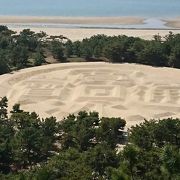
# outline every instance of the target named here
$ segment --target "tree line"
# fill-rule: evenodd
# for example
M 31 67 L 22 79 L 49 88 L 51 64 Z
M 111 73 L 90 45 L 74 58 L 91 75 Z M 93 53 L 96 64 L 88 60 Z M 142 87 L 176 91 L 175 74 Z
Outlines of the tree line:
M 105 35 L 97 35 L 92 37 L 88 39 L 85 39 L 81 41 L 77 41 L 73 43 L 74 50 L 74 54 L 81 57 L 85 57 L 88 61 L 88 59 L 100 59 L 108 61 L 114 63 L 136 63 L 154 66 L 164 66 L 171 67 L 180 68 L 180 34 L 176 34 L 176 35 L 169 31 L 169 34 L 162 38 L 160 35 L 155 35 L 152 40 L 146 40 L 136 37 L 128 37 L 124 35 L 110 37 Z
M 15 104 L 9 115 L 7 110 L 8 106 L 8 100 L 4 96 L 0 101 L 0 179 L 8 179 L 27 180 L 31 179 L 38 180 L 52 180 L 56 179 L 69 180 L 90 180 L 94 179 L 131 180 L 175 180 L 180 178 L 180 120 L 170 118 L 166 119 L 145 121 L 138 125 L 132 127 L 127 132 L 124 130 L 126 126 L 126 121 L 121 118 L 110 118 L 104 117 L 100 118 L 98 112 L 92 112 L 80 111 L 77 115 L 71 114 L 60 121 L 53 117 L 42 119 L 34 112 L 30 113 L 22 110 L 19 104 Z
M 47 59 L 50 57 L 54 58 L 58 62 L 67 62 L 73 59 L 83 58 L 84 61 L 105 61 L 115 63 L 136 63 L 149 65 L 154 66 L 165 66 L 169 67 L 180 68 L 180 34 L 174 34 L 171 32 L 167 35 L 164 38 L 159 35 L 155 35 L 152 40 L 145 40 L 140 38 L 134 37 L 128 37 L 124 35 L 110 37 L 105 35 L 98 35 L 78 41 L 73 42 L 69 39 L 61 35 L 57 36 L 48 36 L 45 32 L 35 33 L 29 29 L 25 29 L 18 34 L 14 31 L 10 30 L 5 26 L 0 26 L 0 75 L 11 71 L 28 67 L 37 66 L 48 63 Z

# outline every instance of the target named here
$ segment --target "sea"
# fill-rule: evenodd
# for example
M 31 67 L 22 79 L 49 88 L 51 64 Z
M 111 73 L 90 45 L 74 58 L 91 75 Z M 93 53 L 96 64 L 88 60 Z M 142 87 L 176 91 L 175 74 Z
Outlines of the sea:
M 144 27 L 165 27 L 161 19 L 171 19 L 179 17 L 180 19 L 180 0 L 0 0 L 0 15 L 7 15 L 14 16 L 12 15 L 21 16 L 59 16 L 72 17 L 81 16 L 86 17 L 93 16 L 104 17 L 110 16 L 108 17 L 125 16 L 131 16 L 142 17 L 146 19 Z M 137 25 L 127 25 L 131 28 L 136 28 Z M 111 27 L 114 28 L 122 28 L 121 26 Z M 108 24 L 107 27 L 111 28 Z

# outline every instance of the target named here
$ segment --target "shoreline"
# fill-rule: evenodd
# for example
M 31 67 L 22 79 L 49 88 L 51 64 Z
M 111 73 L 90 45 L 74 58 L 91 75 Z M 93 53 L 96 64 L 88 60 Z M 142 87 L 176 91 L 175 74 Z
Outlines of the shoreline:
M 170 30 L 165 30 L 166 29 L 161 30 L 149 29 L 150 30 L 130 29 L 101 29 L 93 28 L 95 29 L 79 28 L 52 28 L 42 27 L 38 28 L 32 27 L 34 28 L 29 28 L 33 31 L 37 33 L 41 31 L 45 32 L 48 35 L 63 35 L 63 36 L 68 38 L 73 41 L 82 40 L 86 38 L 89 38 L 95 35 L 102 34 L 109 36 L 113 36 L 124 35 L 128 36 L 139 37 L 143 39 L 150 40 L 154 37 L 153 36 L 158 34 L 162 36 L 163 37 L 168 34 Z M 24 29 L 26 28 L 21 27 L 21 28 L 17 27 L 19 28 L 9 28 L 12 30 L 17 32 L 18 33 Z M 171 30 L 174 34 L 180 33 L 180 30 Z
M 0 24 L 2 25 L 17 26 L 40 26 L 46 26 L 48 27 L 53 26 L 53 27 L 57 26 L 57 28 L 63 27 L 65 28 L 69 27 L 70 28 L 90 28 L 121 29 L 174 29 L 180 29 L 180 21 L 178 17 L 174 18 L 159 18 L 135 17 L 131 16 L 107 17 L 80 17 L 53 16 L 6 16 L 0 15 Z
M 129 25 L 109 25 L 110 24 L 105 25 L 87 24 L 88 25 L 78 24 L 55 24 L 47 23 L 49 24 L 39 23 L 30 23 L 32 24 L 26 23 L 0 23 L 0 25 L 4 25 L 10 28 L 10 29 L 19 28 L 30 28 L 28 29 L 35 28 L 39 28 L 56 29 L 61 29 L 65 28 L 70 29 L 99 29 L 120 30 L 166 30 L 164 31 L 170 30 L 168 31 L 175 30 L 180 30 L 180 28 L 179 27 L 175 28 L 167 27 L 152 27 L 144 25 L 137 25 L 137 26 L 133 24 Z
M 4 16 L 0 15 L 0 23 L 23 23 L 44 23 L 53 24 L 51 23 L 58 24 L 123 24 L 121 25 L 130 24 L 143 24 L 145 18 L 137 17 L 126 16 L 122 17 L 76 17 L 50 16 Z
M 42 16 L 0 16 L 0 24 L 8 26 L 8 28 L 18 33 L 24 29 L 30 29 L 35 32 L 45 31 L 48 35 L 62 35 L 74 41 L 85 39 L 95 35 L 102 34 L 109 36 L 113 36 L 124 35 L 143 38 L 143 39 L 152 40 L 153 36 L 158 34 L 164 37 L 166 35 L 171 31 L 176 34 L 176 33 L 180 33 L 180 22 L 177 18 L 165 20 L 166 19 L 153 19 L 155 18 L 148 19 L 136 17 L 62 17 L 52 16 L 48 17 Z M 179 22 L 179 27 L 175 23 Z
M 167 23 L 165 23 L 166 25 L 167 26 L 176 28 L 180 28 L 180 18 L 174 18 L 176 19 L 163 20 Z

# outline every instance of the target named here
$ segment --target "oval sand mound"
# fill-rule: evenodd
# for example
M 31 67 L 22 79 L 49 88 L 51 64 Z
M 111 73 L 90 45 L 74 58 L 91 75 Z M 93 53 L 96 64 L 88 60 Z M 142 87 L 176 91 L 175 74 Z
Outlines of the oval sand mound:
M 55 116 L 60 119 L 66 116 L 70 113 L 76 113 L 82 110 L 92 111 L 94 110 L 99 112 L 101 116 L 116 117 L 120 116 L 127 119 L 128 126 L 138 123 L 143 121 L 144 118 L 163 118 L 171 116 L 180 117 L 180 70 L 167 68 L 155 68 L 147 66 L 130 64 L 89 63 L 70 63 L 68 64 L 56 64 L 27 69 L 11 74 L 0 76 L 0 97 L 5 95 L 9 98 L 10 108 L 15 103 L 20 103 L 23 109 L 29 111 L 35 111 L 43 117 Z

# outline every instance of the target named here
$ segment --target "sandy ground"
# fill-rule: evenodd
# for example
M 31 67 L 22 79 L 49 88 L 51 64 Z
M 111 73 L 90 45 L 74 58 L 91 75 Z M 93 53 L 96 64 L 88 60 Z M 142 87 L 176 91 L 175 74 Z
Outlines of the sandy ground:
M 167 26 L 176 28 L 180 28 L 180 17 L 178 18 L 169 20 L 165 20 Z
M 46 23 L 70 24 L 128 24 L 142 24 L 144 20 L 143 18 L 137 17 L 47 17 L 25 16 L 0 16 L 0 23 Z
M 73 41 L 79 40 L 83 40 L 85 38 L 89 38 L 92 36 L 99 34 L 104 34 L 110 36 L 126 35 L 129 36 L 138 37 L 149 40 L 153 38 L 153 36 L 158 34 L 162 36 L 163 37 L 168 34 L 170 30 L 147 30 L 131 29 L 87 29 L 83 28 L 79 29 L 73 28 L 42 28 L 44 27 L 38 28 L 33 28 L 32 26 L 31 30 L 35 32 L 45 31 L 48 35 L 62 35 L 72 40 Z M 10 28 L 18 33 L 24 29 L 25 28 Z M 180 30 L 171 30 L 174 33 L 180 33 Z
M 148 66 L 131 64 L 112 64 L 99 62 L 97 63 L 78 63 L 56 64 L 49 65 L 21 70 L 12 74 L 0 75 L 0 95 L 1 97 L 6 95 L 9 99 L 10 108 L 15 103 L 20 103 L 23 109 L 29 111 L 36 111 L 42 117 L 56 116 L 59 120 L 71 113 L 76 113 L 82 110 L 92 111 L 94 110 L 99 112 L 100 116 L 119 117 L 126 118 L 128 127 L 136 124 L 142 122 L 144 118 L 148 119 L 153 118 L 159 119 L 169 117 L 180 117 L 180 70 L 168 68 L 156 68 Z

